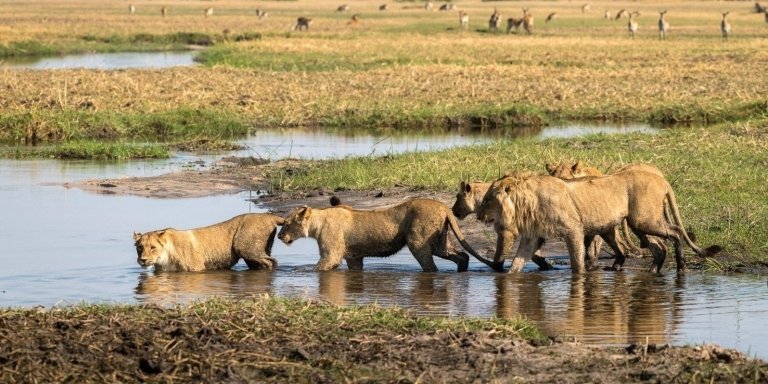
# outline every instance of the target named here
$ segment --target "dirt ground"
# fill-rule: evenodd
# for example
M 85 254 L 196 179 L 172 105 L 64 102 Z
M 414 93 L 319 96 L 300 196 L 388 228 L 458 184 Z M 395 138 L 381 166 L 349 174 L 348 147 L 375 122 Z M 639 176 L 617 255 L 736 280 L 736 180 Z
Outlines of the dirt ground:
M 597 347 L 548 339 L 523 340 L 503 324 L 488 319 L 479 330 L 459 320 L 447 325 L 419 326 L 424 322 L 401 311 L 369 307 L 345 309 L 318 303 L 258 298 L 254 300 L 216 300 L 171 308 L 151 306 L 58 309 L 0 310 L 0 382 L 142 382 L 247 383 L 251 382 L 312 383 L 705 383 L 765 383 L 768 379 L 768 363 L 747 358 L 742 353 L 710 345 L 687 347 L 647 344 L 612 347 Z

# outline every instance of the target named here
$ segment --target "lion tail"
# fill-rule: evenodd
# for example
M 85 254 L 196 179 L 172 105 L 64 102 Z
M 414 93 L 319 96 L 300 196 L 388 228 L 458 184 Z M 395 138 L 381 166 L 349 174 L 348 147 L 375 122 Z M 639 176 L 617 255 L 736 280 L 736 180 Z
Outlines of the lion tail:
M 674 192 L 671 187 L 668 187 L 667 198 L 670 211 L 674 220 L 673 224 L 677 226 L 681 229 L 682 237 L 688 245 L 695 253 L 701 257 L 710 257 L 722 251 L 722 247 L 718 245 L 715 245 L 702 249 L 694 243 L 689 234 L 684 228 Z
M 470 244 L 466 241 L 464 236 L 458 225 L 457 219 L 450 213 L 447 217 L 448 223 L 452 231 L 464 249 L 470 253 L 474 257 L 479 261 L 496 271 L 503 272 L 503 264 L 500 265 L 489 260 L 481 256 L 472 248 Z

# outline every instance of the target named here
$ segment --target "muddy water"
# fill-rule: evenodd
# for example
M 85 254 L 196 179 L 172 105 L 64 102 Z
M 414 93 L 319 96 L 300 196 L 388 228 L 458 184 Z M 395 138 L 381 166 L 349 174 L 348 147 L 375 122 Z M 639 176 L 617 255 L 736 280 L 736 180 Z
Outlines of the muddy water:
M 660 277 L 639 271 L 609 272 L 599 271 L 576 277 L 567 270 L 539 273 L 529 264 L 523 274 L 512 276 L 490 273 L 481 264 L 471 261 L 469 273 L 455 273 L 455 264 L 437 259 L 439 273 L 423 274 L 407 250 L 387 259 L 366 259 L 365 272 L 340 271 L 319 273 L 311 270 L 318 258 L 316 242 L 305 238 L 288 247 L 278 241 L 272 251 L 280 265 L 276 272 L 250 272 L 240 263 L 234 270 L 205 273 L 158 273 L 138 267 L 131 233 L 170 227 L 191 228 L 222 221 L 240 213 L 259 212 L 261 208 L 250 203 L 248 193 L 205 198 L 158 200 L 126 196 L 96 195 L 62 187 L 63 182 L 92 178 L 153 175 L 181 169 L 197 156 L 186 153 L 170 161 L 147 161 L 114 163 L 0 160 L 0 306 L 28 307 L 76 304 L 82 302 L 174 304 L 214 296 L 237 297 L 262 294 L 322 299 L 342 305 L 361 304 L 398 305 L 426 315 L 498 317 L 524 316 L 536 322 L 545 332 L 591 343 L 623 344 L 633 342 L 685 344 L 711 342 L 768 358 L 768 329 L 761 324 L 768 314 L 768 287 L 764 277 L 688 275 L 680 276 L 671 271 Z M 293 156 L 308 152 L 296 148 L 321 147 L 321 136 L 312 136 L 311 144 L 294 137 Z M 348 144 L 342 137 L 328 141 L 333 149 Z M 421 150 L 432 144 L 425 138 L 418 139 Z M 282 139 L 275 133 L 274 141 Z
M 195 65 L 194 58 L 195 52 L 184 51 L 182 52 L 131 52 L 109 53 L 95 53 L 46 57 L 6 59 L 0 62 L 0 66 L 30 69 L 71 69 L 75 68 L 109 70 L 135 68 L 167 68 L 181 66 L 190 66 Z

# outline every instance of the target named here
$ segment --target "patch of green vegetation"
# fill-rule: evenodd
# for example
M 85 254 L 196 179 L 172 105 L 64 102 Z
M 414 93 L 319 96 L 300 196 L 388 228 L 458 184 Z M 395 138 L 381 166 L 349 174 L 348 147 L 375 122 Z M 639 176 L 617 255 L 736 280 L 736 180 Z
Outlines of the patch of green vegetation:
M 194 109 L 185 107 L 150 113 L 107 111 L 95 111 L 75 109 L 55 109 L 3 114 L 0 118 L 0 143 L 10 143 L 14 144 L 51 143 L 66 142 L 75 140 L 120 139 L 140 140 L 152 142 L 207 138 L 220 139 L 228 139 L 248 133 L 250 127 L 242 117 L 228 110 Z
M 57 47 L 34 40 L 27 40 L 23 41 L 16 41 L 5 44 L 0 44 L 0 57 L 6 58 L 10 57 L 27 56 L 48 55 L 48 56 L 60 53 L 60 51 Z
M 678 127 L 656 134 L 598 135 L 580 138 L 538 141 L 534 139 L 502 140 L 494 143 L 427 153 L 423 152 L 373 157 L 360 157 L 307 163 L 303 168 L 294 169 L 291 175 L 273 174 L 274 189 L 312 189 L 316 188 L 361 190 L 392 187 L 398 185 L 419 189 L 439 190 L 452 194 L 459 180 L 493 180 L 508 171 L 521 170 L 543 172 L 546 162 L 573 161 L 579 159 L 606 172 L 614 171 L 621 165 L 633 162 L 649 162 L 659 166 L 674 188 L 686 227 L 697 234 L 699 245 L 722 244 L 729 253 L 735 253 L 747 260 L 768 261 L 768 225 L 762 218 L 768 215 L 768 185 L 762 172 L 768 165 L 765 155 L 768 151 L 768 118 L 747 121 L 706 127 Z
M 75 141 L 52 146 L 32 147 L 18 147 L 0 148 L 0 157 L 17 159 L 38 158 L 52 158 L 66 160 L 118 160 L 141 159 L 160 159 L 170 157 L 167 145 L 128 143 L 115 143 L 88 141 Z

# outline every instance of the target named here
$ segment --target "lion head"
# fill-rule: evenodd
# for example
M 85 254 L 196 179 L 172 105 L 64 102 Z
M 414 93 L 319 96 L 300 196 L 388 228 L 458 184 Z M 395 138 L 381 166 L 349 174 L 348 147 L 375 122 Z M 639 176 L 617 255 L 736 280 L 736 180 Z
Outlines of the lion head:
M 279 233 L 278 234 L 278 238 L 286 244 L 289 245 L 294 241 L 300 238 L 307 237 L 309 236 L 309 219 L 312 213 L 312 208 L 305 206 L 298 208 L 286 217 Z
M 586 167 L 580 159 L 575 164 L 571 165 L 562 162 L 558 164 L 552 163 L 546 164 L 546 171 L 552 176 L 566 180 L 576 178 L 591 176 L 603 176 L 602 172 L 593 167 Z
M 459 186 L 459 191 L 456 196 L 456 201 L 452 208 L 452 212 L 458 219 L 462 220 L 470 214 L 475 212 L 479 201 L 481 201 L 491 183 L 486 183 L 476 182 L 466 183 L 462 181 Z
M 507 230 L 523 230 L 530 233 L 534 225 L 538 200 L 533 192 L 532 181 L 536 175 L 529 173 L 514 173 L 503 177 L 493 182 L 484 196 L 483 201 L 477 209 L 477 218 L 487 224 L 493 223 L 497 229 L 503 228 Z
M 164 264 L 168 258 L 168 251 L 166 248 L 167 240 L 166 230 L 144 233 L 142 234 L 134 232 L 133 236 L 138 256 L 137 261 L 140 266 L 147 268 L 156 264 Z

